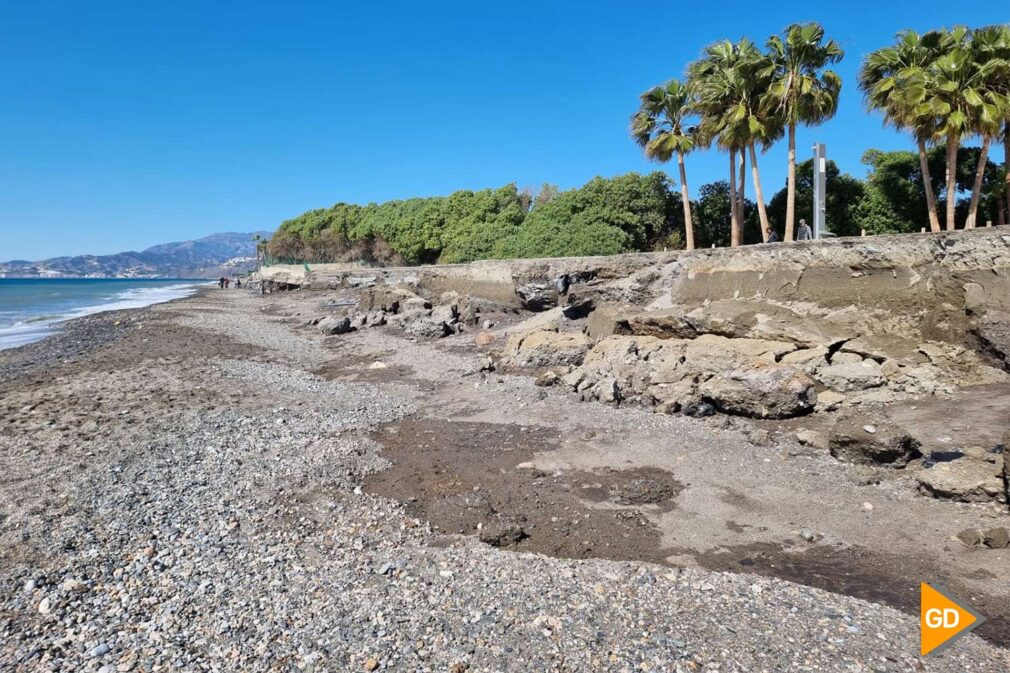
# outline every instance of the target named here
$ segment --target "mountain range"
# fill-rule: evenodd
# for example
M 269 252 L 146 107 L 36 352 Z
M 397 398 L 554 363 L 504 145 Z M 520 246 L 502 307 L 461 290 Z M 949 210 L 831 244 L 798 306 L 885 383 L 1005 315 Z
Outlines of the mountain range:
M 262 231 L 249 233 L 217 233 L 195 240 L 156 245 L 139 252 L 131 251 L 108 255 L 85 255 L 54 258 L 36 261 L 15 260 L 0 263 L 0 277 L 87 277 L 152 278 L 156 277 L 177 278 L 212 278 L 246 272 L 256 267 L 256 235 L 269 239 L 271 232 Z

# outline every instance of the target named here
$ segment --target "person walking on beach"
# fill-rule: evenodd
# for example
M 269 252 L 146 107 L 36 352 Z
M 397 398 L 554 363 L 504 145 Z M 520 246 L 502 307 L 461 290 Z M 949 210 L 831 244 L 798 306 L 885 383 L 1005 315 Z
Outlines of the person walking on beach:
M 223 277 L 219 277 L 218 284 L 219 282 L 219 288 L 224 290 L 225 286 L 225 278 Z
M 799 227 L 797 233 L 797 240 L 812 240 L 812 231 L 810 227 L 806 222 L 805 219 L 800 219 L 799 223 Z
M 236 278 L 236 289 L 241 289 L 241 280 L 240 278 Z
M 766 229 L 767 235 L 766 243 L 776 243 L 782 241 L 778 233 L 770 227 Z
M 224 280 L 224 287 L 225 289 L 229 289 L 230 283 L 230 279 L 226 278 Z

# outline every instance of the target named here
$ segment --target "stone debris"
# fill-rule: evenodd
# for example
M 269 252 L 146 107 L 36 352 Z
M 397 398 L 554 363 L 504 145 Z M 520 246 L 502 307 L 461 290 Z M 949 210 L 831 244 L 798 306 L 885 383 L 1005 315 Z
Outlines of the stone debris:
M 1005 527 L 996 527 L 988 529 L 964 529 L 955 536 L 963 545 L 970 547 L 978 547 L 982 546 L 993 549 L 1001 549 L 1010 547 L 1010 531 Z
M 830 430 L 827 440 L 830 453 L 837 459 L 852 463 L 872 465 L 883 465 L 900 468 L 921 455 L 919 451 L 920 443 L 903 428 L 892 423 L 882 420 L 871 425 L 865 424 L 864 414 L 857 412 L 846 412 L 838 416 Z

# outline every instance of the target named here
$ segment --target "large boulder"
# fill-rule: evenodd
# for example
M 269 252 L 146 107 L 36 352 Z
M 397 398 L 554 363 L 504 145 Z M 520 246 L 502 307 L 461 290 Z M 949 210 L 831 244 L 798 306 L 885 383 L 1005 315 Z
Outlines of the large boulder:
M 828 443 L 831 455 L 840 460 L 860 464 L 888 465 L 895 467 L 903 467 L 911 460 L 920 456 L 919 449 L 920 443 L 901 427 L 884 420 L 874 420 L 862 414 L 845 414 L 838 419 L 830 431 Z
M 353 330 L 352 322 L 349 316 L 329 316 L 321 320 L 316 324 L 316 328 L 321 332 L 325 334 L 343 334 Z
M 503 364 L 517 368 L 536 368 L 569 365 L 578 365 L 582 363 L 590 346 L 588 338 L 584 334 L 573 332 L 557 332 L 545 330 L 512 335 L 508 340 L 502 358 Z
M 739 367 L 729 372 L 717 374 L 700 385 L 699 391 L 703 398 L 712 402 L 716 409 L 725 413 L 758 418 L 786 418 L 810 413 L 816 404 L 815 382 L 800 368 L 772 363 L 758 363 Z
M 1010 314 L 998 311 L 988 311 L 978 322 L 974 328 L 973 333 L 978 342 L 979 349 L 1006 369 L 1010 370 Z
M 985 502 L 1005 499 L 1002 479 L 997 476 L 997 469 L 990 463 L 961 458 L 955 461 L 937 464 L 930 468 L 919 471 L 916 475 L 920 492 L 934 497 L 965 502 Z
M 516 295 L 523 309 L 536 312 L 543 311 L 559 305 L 559 295 L 554 283 L 544 282 L 530 282 L 515 288 Z
M 740 338 L 730 338 L 709 334 L 705 334 L 688 342 L 685 353 L 686 361 L 693 370 L 703 374 L 731 369 L 756 362 L 774 363 L 787 353 L 796 349 L 795 345 L 785 342 Z
M 422 339 L 435 339 L 444 337 L 453 333 L 453 329 L 441 319 L 437 317 L 426 315 L 422 315 L 404 324 L 404 332 L 411 336 Z
M 868 389 L 884 385 L 885 379 L 880 364 L 873 360 L 860 360 L 858 362 L 833 364 L 819 368 L 815 373 L 815 377 L 826 386 L 838 392 L 845 392 Z

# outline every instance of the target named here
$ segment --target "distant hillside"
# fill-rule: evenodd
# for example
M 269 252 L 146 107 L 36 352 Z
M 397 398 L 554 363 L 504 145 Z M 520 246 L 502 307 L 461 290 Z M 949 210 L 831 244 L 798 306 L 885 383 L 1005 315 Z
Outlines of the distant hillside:
M 125 252 L 109 255 L 84 255 L 69 257 L 60 257 L 38 261 L 15 260 L 0 263 L 0 277 L 163 277 L 210 278 L 244 272 L 255 268 L 255 235 L 269 238 L 270 231 L 246 233 L 217 233 L 197 240 L 160 244 L 139 252 Z

